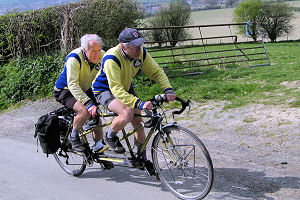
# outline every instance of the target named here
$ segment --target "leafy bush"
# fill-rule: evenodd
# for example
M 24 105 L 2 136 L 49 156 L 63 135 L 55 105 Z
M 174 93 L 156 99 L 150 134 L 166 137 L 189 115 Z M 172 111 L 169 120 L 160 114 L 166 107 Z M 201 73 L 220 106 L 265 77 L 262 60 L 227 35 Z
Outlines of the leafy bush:
M 52 94 L 54 84 L 59 74 L 63 68 L 63 59 L 62 55 L 58 54 L 51 55 L 47 55 L 21 59 L 12 60 L 8 63 L 1 66 L 0 71 L 0 109 L 4 109 L 17 102 L 26 99 L 30 99 L 34 100 L 42 97 L 46 97 Z
M 104 39 L 105 44 L 104 49 L 110 48 L 117 43 L 118 34 L 126 27 L 138 27 L 138 21 L 142 16 L 138 2 L 134 0 L 90 0 L 88 1 L 82 1 L 36 10 L 27 11 L 21 13 L 14 11 L 0 17 L 0 60 L 3 59 L 7 62 L 9 58 L 22 58 L 42 54 L 46 52 L 60 50 L 65 53 L 69 52 L 80 45 L 79 40 L 82 35 L 89 33 L 93 33 L 97 34 Z
M 61 33 L 61 25 L 63 18 L 57 13 L 56 13 L 54 8 L 46 8 L 44 9 L 28 11 L 21 13 L 14 11 L 6 15 L 0 16 L 0 37 L 1 41 L 0 46 L 0 54 L 6 57 L 24 57 L 37 54 L 51 50 L 60 50 L 60 42 L 58 39 Z
M 150 23 L 152 27 L 158 27 L 179 26 L 184 26 L 189 24 L 191 20 L 191 11 L 190 7 L 185 1 L 181 0 L 171 0 L 168 8 L 161 8 L 159 12 L 150 20 Z M 185 39 L 189 37 L 189 33 L 184 29 L 172 28 L 168 29 L 157 29 L 152 31 L 152 39 L 159 44 L 160 48 L 162 44 L 162 41 L 166 41 L 166 37 L 170 42 L 171 46 L 175 47 L 179 40 Z

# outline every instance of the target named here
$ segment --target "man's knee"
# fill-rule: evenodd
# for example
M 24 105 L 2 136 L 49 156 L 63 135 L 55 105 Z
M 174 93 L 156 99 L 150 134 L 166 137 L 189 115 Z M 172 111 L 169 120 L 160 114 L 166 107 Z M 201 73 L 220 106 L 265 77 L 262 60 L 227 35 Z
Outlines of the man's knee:
M 109 110 L 118 114 L 118 121 L 122 123 L 122 124 L 126 124 L 132 121 L 132 119 L 134 115 L 134 109 L 131 108 L 127 106 L 121 102 L 117 99 L 114 99 L 108 106 Z
M 123 108 L 122 112 L 119 113 L 120 118 L 124 121 L 123 122 L 127 124 L 128 123 L 132 121 L 134 114 L 134 110 L 131 108 L 128 107 L 124 109 Z
M 78 115 L 83 119 L 88 120 L 90 118 L 90 114 L 86 108 L 85 105 L 83 108 L 82 106 L 79 110 L 78 108 L 77 115 Z

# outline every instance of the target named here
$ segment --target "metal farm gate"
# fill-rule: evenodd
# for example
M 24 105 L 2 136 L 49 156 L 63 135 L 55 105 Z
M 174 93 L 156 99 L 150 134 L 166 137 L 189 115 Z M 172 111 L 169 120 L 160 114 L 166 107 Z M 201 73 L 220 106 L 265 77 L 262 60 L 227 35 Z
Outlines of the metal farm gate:
M 211 25 L 183 26 L 164 27 L 154 28 L 138 28 L 148 41 L 144 44 L 148 51 L 161 67 L 163 67 L 168 76 L 181 75 L 188 75 L 201 73 L 201 68 L 213 66 L 222 67 L 227 67 L 240 65 L 252 67 L 257 66 L 270 65 L 263 38 L 259 29 L 258 28 L 259 38 L 255 41 L 249 37 L 237 34 L 238 26 L 245 26 L 245 32 L 249 31 L 247 27 L 252 24 L 248 23 L 217 24 Z M 187 34 L 187 39 L 176 39 L 176 41 L 170 39 L 175 29 L 184 29 Z M 153 39 L 153 31 L 166 35 L 163 40 L 158 41 Z

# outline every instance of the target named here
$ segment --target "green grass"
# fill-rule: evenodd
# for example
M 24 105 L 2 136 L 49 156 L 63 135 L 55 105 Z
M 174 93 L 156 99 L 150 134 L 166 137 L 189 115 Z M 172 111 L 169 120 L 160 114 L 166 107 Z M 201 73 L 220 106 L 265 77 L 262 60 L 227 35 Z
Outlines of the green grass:
M 300 42 L 283 42 L 279 43 L 267 43 L 266 47 L 269 57 L 271 66 L 249 67 L 242 66 L 236 67 L 227 67 L 217 68 L 213 67 L 201 68 L 203 73 L 199 75 L 187 76 L 178 76 L 169 80 L 177 95 L 186 99 L 188 98 L 195 101 L 204 103 L 210 100 L 219 101 L 228 101 L 226 108 L 239 107 L 251 103 L 258 103 L 278 105 L 279 104 L 289 104 L 290 106 L 299 107 L 300 105 L 300 99 L 299 88 L 291 88 L 281 84 L 281 83 L 286 82 L 300 81 Z M 136 89 L 138 94 L 144 98 L 149 98 L 153 95 L 161 92 L 160 88 L 156 85 L 152 86 L 148 83 L 146 91 L 141 81 L 136 83 L 137 87 Z M 287 101 L 290 99 L 295 99 L 292 101 Z
M 257 103 L 277 105 L 285 104 L 294 107 L 300 107 L 300 88 L 297 88 L 300 82 L 300 41 L 298 42 L 267 43 L 266 47 L 271 64 L 270 66 L 250 67 L 246 67 L 243 64 L 218 67 L 212 66 L 198 68 L 203 74 L 190 76 L 177 76 L 169 79 L 171 84 L 174 89 L 177 96 L 204 104 L 210 101 L 222 101 L 226 102 L 225 108 L 241 107 L 250 103 Z M 55 71 L 54 68 L 59 67 L 59 57 L 54 63 L 45 58 L 38 61 L 34 69 L 37 71 L 35 75 L 28 78 L 27 70 L 19 71 L 25 78 L 22 83 L 26 86 L 21 87 L 26 92 L 26 87 L 32 80 L 39 81 L 39 87 L 35 87 L 29 94 L 33 94 L 34 98 L 27 95 L 24 99 L 37 99 L 41 93 L 46 97 L 48 93 L 52 97 L 53 77 L 58 76 L 54 72 L 50 79 L 47 75 Z M 153 96 L 162 92 L 158 85 L 147 79 L 143 76 L 137 76 L 134 80 L 137 94 L 144 100 L 146 100 Z M 20 87 L 20 83 L 15 80 L 11 81 L 4 79 L 4 71 L 0 75 L 2 86 L 1 91 L 11 91 L 13 88 Z M 35 71 L 30 69 L 30 62 L 20 61 L 23 70 L 29 68 L 32 74 Z M 3 98 L 1 104 L 12 99 L 13 94 L 8 94 L 3 96 L 11 98 Z M 8 66 L 11 71 L 20 65 L 12 63 Z M 9 72 L 6 72 L 6 76 L 12 77 Z M 16 101 L 13 105 L 17 106 L 19 105 Z M 40 78 L 40 72 L 44 75 Z M 168 106 L 173 107 L 174 103 Z M 48 62 L 43 64 L 44 60 Z M 46 88 L 50 88 L 48 92 Z

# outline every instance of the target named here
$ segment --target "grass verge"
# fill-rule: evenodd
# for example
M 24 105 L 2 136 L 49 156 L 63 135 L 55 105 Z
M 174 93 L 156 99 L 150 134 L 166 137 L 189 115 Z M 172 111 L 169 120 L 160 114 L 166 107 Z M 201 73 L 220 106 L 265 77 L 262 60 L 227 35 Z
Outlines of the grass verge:
M 184 98 L 188 98 L 195 101 L 204 103 L 209 100 L 220 101 L 229 101 L 225 108 L 239 107 L 250 103 L 277 104 L 288 104 L 294 107 L 300 107 L 300 51 L 300 42 L 282 42 L 280 43 L 267 43 L 266 46 L 271 65 L 270 66 L 250 67 L 224 67 L 220 68 L 212 67 L 202 69 L 202 74 L 190 76 L 178 76 L 169 80 L 177 95 Z M 161 92 L 160 88 L 156 84 L 154 85 L 144 79 L 140 79 L 135 82 L 137 93 L 143 98 L 149 98 L 154 95 Z M 145 83 L 148 88 L 145 90 Z

